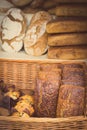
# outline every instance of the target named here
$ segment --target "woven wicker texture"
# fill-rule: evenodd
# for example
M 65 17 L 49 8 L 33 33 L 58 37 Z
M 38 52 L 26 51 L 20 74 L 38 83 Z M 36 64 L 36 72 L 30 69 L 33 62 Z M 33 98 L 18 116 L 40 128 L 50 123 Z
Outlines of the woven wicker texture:
M 26 130 L 30 129 L 35 130 L 74 130 L 72 129 L 76 130 L 80 129 L 85 130 L 87 129 L 87 117 L 83 116 L 85 117 L 80 116 L 82 117 L 66 118 L 32 118 L 25 120 L 27 119 L 18 119 L 10 117 L 0 117 L 0 130 Z M 4 80 L 4 82 L 10 84 L 14 84 L 16 85 L 18 89 L 34 89 L 35 84 L 35 80 L 38 75 L 39 64 L 43 63 L 41 62 L 28 61 L 10 60 L 0 60 L 0 79 Z M 86 104 L 85 115 L 87 115 L 87 93 L 86 94 Z M 56 62 L 52 62 L 51 64 L 55 63 Z M 87 88 L 86 91 L 87 92 Z

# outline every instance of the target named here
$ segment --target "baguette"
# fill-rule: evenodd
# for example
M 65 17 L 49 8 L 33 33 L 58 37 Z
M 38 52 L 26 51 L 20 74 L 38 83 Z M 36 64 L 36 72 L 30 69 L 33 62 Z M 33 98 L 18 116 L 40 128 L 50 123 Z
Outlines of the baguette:
M 65 46 L 70 45 L 85 45 L 86 44 L 87 46 L 87 33 L 74 33 L 70 34 L 63 34 L 49 35 L 48 38 L 48 45 L 51 46 L 64 46 L 67 45 Z
M 62 18 L 58 18 L 57 20 L 52 21 L 47 24 L 46 29 L 47 33 L 51 34 L 54 33 L 54 34 L 57 33 L 70 33 L 83 32 L 87 32 L 87 19 L 86 18 L 80 19 L 82 18 L 73 18 L 69 17 L 65 18 L 66 17 L 60 17 Z
M 62 47 L 50 47 L 48 50 L 48 58 L 53 59 L 57 59 L 70 60 L 85 59 L 87 58 L 87 46 L 83 45 L 85 46 L 68 46 L 64 47 L 66 46 Z
M 48 10 L 49 13 L 54 14 L 58 16 L 87 16 L 87 5 L 83 4 L 63 4 L 61 5 L 57 5 L 57 7 L 53 8 Z

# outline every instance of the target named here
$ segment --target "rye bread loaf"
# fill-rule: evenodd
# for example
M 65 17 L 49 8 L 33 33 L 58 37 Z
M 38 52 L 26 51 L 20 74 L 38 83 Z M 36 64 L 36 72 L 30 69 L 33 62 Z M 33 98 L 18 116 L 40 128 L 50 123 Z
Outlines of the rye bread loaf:
M 81 86 L 66 85 L 63 85 L 60 87 L 58 100 L 57 113 L 57 117 L 66 117 L 79 116 L 84 115 L 84 108 L 85 100 L 84 102 L 85 98 L 85 88 Z
M 86 87 L 86 81 L 85 76 L 85 72 L 83 68 L 74 68 L 64 67 L 62 75 L 62 83 L 60 84 L 68 85 L 81 86 Z
M 48 45 L 51 46 L 61 46 L 74 45 L 85 45 L 86 44 L 87 46 L 87 33 L 71 33 L 69 34 L 62 34 L 48 35 Z
M 54 20 L 48 23 L 46 27 L 46 29 L 47 33 L 51 34 L 60 33 L 76 33 L 83 32 L 87 32 L 87 18 L 85 18 L 87 17 L 83 18 L 79 17 L 81 18 L 73 17 L 75 18 L 71 17 L 58 17 L 58 19 L 56 20 Z
M 39 72 L 38 76 L 39 75 L 37 79 L 35 90 L 35 112 L 37 117 L 56 117 L 56 110 L 57 104 L 58 92 L 60 84 L 61 76 L 60 69 L 59 71 L 57 70 L 55 71 L 39 71 Z
M 49 47 L 48 52 L 48 58 L 53 59 L 57 59 L 70 60 L 85 59 L 87 58 L 87 47 L 85 44 L 84 46 L 82 45 L 80 46 L 70 46 L 56 47 Z

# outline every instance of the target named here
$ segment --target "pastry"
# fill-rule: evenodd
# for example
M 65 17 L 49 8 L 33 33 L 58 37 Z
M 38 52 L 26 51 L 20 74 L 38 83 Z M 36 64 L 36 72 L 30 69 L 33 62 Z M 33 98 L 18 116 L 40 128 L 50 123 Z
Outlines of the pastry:
M 76 33 L 83 32 L 87 32 L 87 18 L 86 17 L 84 18 L 78 18 L 64 17 L 58 17 L 58 19 L 50 22 L 46 25 L 46 29 L 47 33 L 51 34 L 55 33 L 53 34 L 58 33 Z
M 66 85 L 62 85 L 60 88 L 59 92 L 58 103 L 57 109 L 56 114 L 57 112 L 57 117 L 69 117 L 76 116 L 80 116 L 84 114 L 84 106 L 85 100 L 84 102 L 85 92 L 85 88 L 80 86 Z
M 40 11 L 38 12 L 33 16 L 31 20 L 30 25 L 27 30 L 24 40 L 24 48 L 26 53 L 30 55 L 38 56 L 41 55 L 46 52 L 47 48 L 47 38 L 46 29 L 46 25 L 51 19 L 52 17 L 49 15 L 50 14 L 44 11 Z
M 11 0 L 14 5 L 19 6 L 19 7 L 24 6 L 31 3 L 33 1 L 31 0 Z
M 26 113 L 22 112 L 24 113 L 15 112 L 10 116 L 16 117 L 29 118 L 30 116 Z
M 36 82 L 35 91 L 35 113 L 37 117 L 56 117 L 56 110 L 57 104 L 58 92 L 60 84 L 61 77 L 61 73 L 60 75 L 59 71 L 55 70 L 57 71 L 39 71 L 38 77 Z
M 29 104 L 34 105 L 34 101 L 33 96 L 27 95 L 23 95 L 25 96 L 21 96 L 19 100 L 27 100 Z
M 21 113 L 26 112 L 24 113 L 28 113 L 29 116 L 32 116 L 34 112 L 34 109 L 32 105 L 26 100 L 21 100 L 18 102 L 17 103 L 14 108 L 17 112 Z
M 61 46 L 74 45 L 85 45 L 86 44 L 87 46 L 87 33 L 73 33 L 67 34 L 68 33 L 64 34 L 60 34 L 50 35 L 48 37 L 48 45 L 51 46 Z
M 26 21 L 23 13 L 20 9 L 14 8 L 13 8 L 9 10 L 3 20 L 1 26 L 2 30 L 1 31 L 2 35 L 1 36 L 2 43 L 1 47 L 2 47 L 4 51 L 9 52 L 17 52 L 21 50 L 23 46 L 23 39 L 25 35 L 26 27 Z
M 20 96 L 20 92 L 18 91 L 9 91 L 3 95 L 6 96 L 7 96 L 13 99 L 13 100 L 17 100 Z
M 83 46 L 71 46 L 57 47 L 50 47 L 48 50 L 48 58 L 53 59 L 57 59 L 70 60 L 85 59 L 87 58 L 87 46 L 85 45 Z

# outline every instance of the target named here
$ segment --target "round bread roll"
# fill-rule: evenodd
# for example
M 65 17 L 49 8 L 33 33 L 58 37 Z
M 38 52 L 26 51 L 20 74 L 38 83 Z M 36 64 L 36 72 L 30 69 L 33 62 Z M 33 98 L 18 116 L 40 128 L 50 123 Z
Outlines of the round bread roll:
M 44 11 L 40 11 L 36 13 L 32 18 L 30 24 L 30 26 L 29 26 L 24 39 L 24 48 L 26 53 L 30 55 L 37 56 L 39 56 L 46 52 L 47 48 L 47 39 L 46 28 L 46 24 L 53 18 L 49 15 L 50 14 Z
M 1 45 L 4 51 L 5 50 L 7 52 L 16 52 L 20 51 L 23 46 L 23 39 L 25 35 L 26 25 L 26 20 L 24 16 L 24 15 L 20 9 L 15 8 L 11 8 L 7 13 L 2 22 L 1 26 L 2 30 L 1 33 L 2 33 L 1 35 L 2 45 Z
M 14 7 L 14 5 L 8 1 L 6 0 L 0 0 L 0 13 L 6 13 L 10 8 Z
M 32 0 L 12 0 L 12 3 L 17 6 L 24 6 L 32 2 Z

